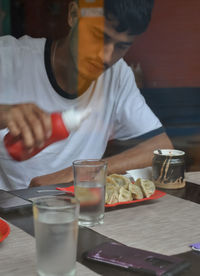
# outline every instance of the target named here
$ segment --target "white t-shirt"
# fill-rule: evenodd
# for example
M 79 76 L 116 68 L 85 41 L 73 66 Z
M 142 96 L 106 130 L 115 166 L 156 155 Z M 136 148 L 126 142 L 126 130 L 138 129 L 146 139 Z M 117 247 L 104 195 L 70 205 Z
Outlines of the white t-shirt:
M 7 129 L 0 131 L 0 188 L 8 190 L 25 188 L 29 186 L 30 182 L 33 177 L 52 173 L 65 168 L 71 166 L 73 161 L 79 159 L 86 159 L 101 158 L 106 148 L 108 140 L 113 139 L 124 140 L 140 136 L 147 133 L 152 132 L 155 136 L 155 131 L 161 127 L 161 123 L 146 104 L 144 99 L 137 88 L 132 71 L 122 59 L 120 60 L 97 79 L 82 96 L 73 99 L 67 94 L 59 88 L 52 74 L 50 63 L 50 46 L 51 42 L 46 40 L 45 38 L 35 39 L 25 36 L 20 39 L 16 39 L 11 36 L 5 36 L 0 38 L 0 104 L 14 104 L 19 103 L 32 102 L 48 112 L 63 111 L 73 106 L 83 108 L 90 107 L 92 111 L 89 117 L 84 121 L 79 129 L 71 134 L 67 139 L 60 141 L 49 146 L 31 159 L 21 162 L 14 161 L 7 153 L 4 147 L 3 140 L 4 135 L 7 133 Z

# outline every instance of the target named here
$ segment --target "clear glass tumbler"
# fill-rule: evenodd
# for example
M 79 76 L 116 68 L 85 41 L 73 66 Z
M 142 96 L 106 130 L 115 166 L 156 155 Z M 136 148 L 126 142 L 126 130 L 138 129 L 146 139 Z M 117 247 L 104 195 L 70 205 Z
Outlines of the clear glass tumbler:
M 105 191 L 106 177 L 107 169 L 107 165 L 106 161 L 101 160 L 97 160 L 78 160 L 73 162 L 74 179 L 75 197 L 80 201 L 79 225 L 91 227 L 97 224 L 102 224 L 104 220 Z
M 76 265 L 77 240 L 78 232 L 78 228 L 79 202 L 74 198 L 65 196 L 61 196 L 48 196 L 39 198 L 34 200 L 33 205 L 34 225 L 36 245 L 37 272 L 39 276 L 71 276 L 75 275 Z

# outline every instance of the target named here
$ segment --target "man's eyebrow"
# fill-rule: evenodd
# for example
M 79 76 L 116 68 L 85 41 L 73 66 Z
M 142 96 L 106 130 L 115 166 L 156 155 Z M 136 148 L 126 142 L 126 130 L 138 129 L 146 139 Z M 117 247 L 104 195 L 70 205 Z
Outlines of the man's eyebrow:
M 128 46 L 132 45 L 134 43 L 132 42 L 119 41 L 119 42 L 116 43 L 118 44 Z M 104 37 L 106 37 L 108 39 L 113 39 L 106 33 L 104 33 Z
M 127 45 L 125 46 L 130 46 L 134 43 L 132 42 L 127 42 L 121 41 L 116 44 L 118 44 Z
M 108 39 L 113 39 L 106 33 L 105 32 L 105 31 L 100 29 L 95 26 L 93 26 L 93 31 L 97 33 L 97 34 L 101 34 L 102 35 Z M 129 42 L 119 41 L 118 44 L 129 46 L 130 46 L 134 43 L 133 42 Z

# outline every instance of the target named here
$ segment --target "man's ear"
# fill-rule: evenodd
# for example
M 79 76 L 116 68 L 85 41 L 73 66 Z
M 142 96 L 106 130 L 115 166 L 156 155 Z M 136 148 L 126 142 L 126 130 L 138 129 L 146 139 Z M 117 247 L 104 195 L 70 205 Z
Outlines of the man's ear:
M 78 19 L 79 10 L 78 5 L 75 1 L 73 1 L 69 3 L 68 10 L 68 23 L 70 27 L 73 27 L 77 21 Z

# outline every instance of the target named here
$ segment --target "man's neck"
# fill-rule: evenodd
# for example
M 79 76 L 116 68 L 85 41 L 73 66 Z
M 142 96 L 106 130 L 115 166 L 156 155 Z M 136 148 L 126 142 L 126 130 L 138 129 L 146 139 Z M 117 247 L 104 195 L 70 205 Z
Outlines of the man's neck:
M 72 95 L 76 95 L 80 96 L 82 94 L 88 89 L 91 84 L 91 81 L 87 80 L 82 77 L 78 73 L 69 50 L 69 45 L 68 38 L 64 38 L 64 39 L 57 40 L 52 43 L 51 54 L 51 63 L 54 76 L 59 86 L 67 93 Z

